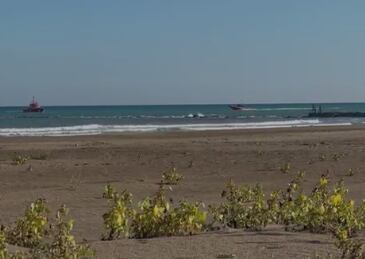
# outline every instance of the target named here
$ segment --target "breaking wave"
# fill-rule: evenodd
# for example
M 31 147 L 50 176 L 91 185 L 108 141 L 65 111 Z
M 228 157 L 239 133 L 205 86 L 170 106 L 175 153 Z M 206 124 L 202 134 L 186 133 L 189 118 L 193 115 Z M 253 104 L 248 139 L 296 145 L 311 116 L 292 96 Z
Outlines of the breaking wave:
M 236 123 L 228 123 L 180 124 L 158 125 L 105 125 L 95 124 L 74 126 L 56 127 L 30 128 L 4 128 L 0 129 L 0 136 L 65 136 L 95 135 L 102 134 L 107 134 L 129 132 L 147 132 L 170 131 L 196 131 L 219 130 L 249 129 L 272 128 L 302 127 L 315 126 L 342 126 L 351 125 L 351 123 L 324 123 L 317 119 L 309 120 L 311 119 L 305 120 L 297 119 L 299 120 L 275 121 L 258 122 Z

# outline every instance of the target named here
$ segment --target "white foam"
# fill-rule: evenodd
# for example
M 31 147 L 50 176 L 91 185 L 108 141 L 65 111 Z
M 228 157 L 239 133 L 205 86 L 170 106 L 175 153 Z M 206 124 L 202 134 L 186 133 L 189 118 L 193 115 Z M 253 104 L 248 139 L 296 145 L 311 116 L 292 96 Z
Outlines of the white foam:
M 162 125 L 103 125 L 95 124 L 74 126 L 60 127 L 28 128 L 6 128 L 0 129 L 0 136 L 65 136 L 93 135 L 113 133 L 134 132 L 174 131 L 196 131 L 219 130 L 249 129 L 270 128 L 304 127 L 313 126 L 342 126 L 353 125 L 350 123 L 323 123 L 317 119 L 311 120 L 301 120 L 278 121 L 255 122 L 243 123 L 229 123 L 221 124 L 215 123 L 207 124 L 184 124 Z
M 313 108 L 303 107 L 296 107 L 298 108 L 291 107 L 293 108 L 287 107 L 284 107 L 280 108 L 260 108 L 254 109 L 260 111 L 260 110 L 263 111 L 273 111 L 277 110 L 278 111 L 293 110 L 310 110 Z

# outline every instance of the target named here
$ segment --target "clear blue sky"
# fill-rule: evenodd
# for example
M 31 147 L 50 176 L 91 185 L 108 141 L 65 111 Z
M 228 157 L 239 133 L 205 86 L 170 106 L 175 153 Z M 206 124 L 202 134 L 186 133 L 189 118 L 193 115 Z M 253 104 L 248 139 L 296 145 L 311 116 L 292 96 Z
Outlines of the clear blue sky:
M 233 103 L 243 101 L 249 103 L 282 102 L 365 101 L 365 1 L 321 0 L 268 0 L 264 1 L 256 0 L 175 0 L 132 0 L 128 1 L 72 0 L 53 1 L 47 0 L 0 0 L 0 105 L 25 105 L 34 94 L 44 105 L 109 104 Z

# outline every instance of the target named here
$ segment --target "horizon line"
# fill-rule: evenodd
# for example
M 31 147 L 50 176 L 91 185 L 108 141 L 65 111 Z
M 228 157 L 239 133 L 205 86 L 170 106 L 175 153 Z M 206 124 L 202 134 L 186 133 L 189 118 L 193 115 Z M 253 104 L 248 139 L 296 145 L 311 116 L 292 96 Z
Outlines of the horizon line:
M 234 103 L 198 103 L 184 104 L 180 103 L 172 104 L 83 104 L 79 105 L 69 104 L 64 105 L 60 104 L 46 105 L 40 105 L 43 107 L 89 107 L 96 106 L 100 107 L 123 106 L 193 106 L 226 105 L 238 104 L 253 105 L 276 105 L 299 104 L 303 104 L 307 105 L 318 104 L 360 104 L 365 103 L 365 101 L 363 102 L 336 101 L 334 102 L 276 102 L 278 103 L 270 102 L 266 103 L 262 102 L 254 103 L 238 103 L 240 102 Z M 0 105 L 0 108 L 16 108 L 27 107 L 27 105 L 10 105 L 12 106 L 7 105 L 3 106 L 4 105 Z

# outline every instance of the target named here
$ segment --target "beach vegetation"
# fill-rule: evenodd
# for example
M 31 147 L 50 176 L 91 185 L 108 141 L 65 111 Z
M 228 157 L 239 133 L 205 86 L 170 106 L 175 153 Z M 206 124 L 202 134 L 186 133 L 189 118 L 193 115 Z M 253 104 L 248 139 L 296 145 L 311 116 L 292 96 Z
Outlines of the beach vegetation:
M 320 154 L 319 159 L 321 161 L 325 161 L 326 159 L 326 155 L 324 154 Z
M 212 214 L 214 221 L 232 228 L 240 228 L 252 230 L 260 230 L 270 223 L 284 225 L 287 231 L 308 231 L 314 233 L 327 233 L 332 235 L 336 240 L 335 244 L 342 252 L 343 258 L 348 257 L 355 258 L 362 253 L 363 243 L 356 238 L 356 233 L 365 228 L 365 201 L 362 202 L 360 206 L 356 207 L 354 201 L 347 198 L 348 190 L 342 180 L 334 184 L 332 188 L 330 186 L 330 178 L 326 175 L 322 175 L 317 183 L 309 194 L 305 193 L 302 188 L 304 173 L 299 173 L 288 185 L 288 187 L 282 190 L 273 191 L 266 200 L 262 187 L 257 185 L 253 186 L 239 186 L 230 181 L 226 186 L 221 196 L 225 201 L 217 206 L 210 206 L 210 211 Z
M 6 242 L 6 234 L 3 229 L 0 229 L 0 259 L 4 259 L 6 258 L 8 253 L 6 244 L 5 240 Z
M 15 225 L 7 230 L 7 242 L 11 244 L 30 248 L 39 245 L 41 241 L 47 233 L 48 229 L 47 230 L 48 218 L 49 210 L 44 199 L 39 199 L 29 205 L 29 207 L 26 210 L 24 216 L 20 218 L 16 221 Z
M 269 211 L 261 185 L 249 186 L 238 186 L 231 180 L 226 184 L 226 188 L 222 192 L 220 196 L 226 200 L 218 206 L 210 206 L 209 208 L 214 220 L 231 228 L 241 228 L 253 230 L 258 230 L 266 226 L 269 222 Z
M 203 204 L 198 202 L 193 203 L 186 201 L 181 201 L 178 206 L 174 207 L 172 202 L 166 197 L 166 186 L 160 186 L 159 189 L 153 197 L 147 197 L 138 203 L 138 209 L 132 221 L 131 227 L 132 229 L 132 236 L 136 238 L 148 238 L 162 236 L 189 235 L 200 233 L 205 226 L 207 216 L 206 212 L 202 211 Z
M 54 223 L 50 225 L 50 242 L 44 242 L 39 246 L 32 250 L 32 257 L 41 258 L 57 259 L 72 258 L 95 258 L 95 253 L 88 245 L 78 244 L 75 239 L 71 232 L 73 228 L 74 224 L 74 220 L 67 218 L 69 212 L 68 208 L 63 204 L 57 212 Z
M 358 237 L 357 233 L 365 228 L 365 199 L 360 205 L 356 206 L 355 202 L 347 197 L 349 191 L 342 179 L 332 184 L 328 175 L 322 175 L 309 193 L 305 192 L 302 186 L 306 174 L 301 170 L 284 188 L 273 191 L 266 195 L 261 185 L 240 185 L 230 180 L 226 185 L 221 194 L 222 202 L 217 205 L 210 205 L 207 211 L 203 202 L 194 202 L 183 200 L 175 203 L 169 194 L 174 190 L 167 183 L 159 185 L 156 192 L 136 203 L 133 202 L 132 194 L 125 190 L 118 192 L 110 185 L 105 186 L 103 197 L 108 201 L 109 209 L 103 216 L 105 231 L 102 240 L 112 240 L 122 238 L 149 238 L 165 236 L 193 235 L 206 230 L 214 225 L 250 230 L 261 230 L 269 224 L 276 224 L 284 226 L 286 231 L 304 231 L 329 234 L 334 238 L 336 247 L 340 249 L 343 258 L 358 258 L 362 256 L 364 244 Z M 74 221 L 68 217 L 69 210 L 63 205 L 57 212 L 55 218 L 50 218 L 50 211 L 44 199 L 38 199 L 26 208 L 24 215 L 9 227 L 1 226 L 0 231 L 0 258 L 93 258 L 96 253 L 87 245 L 77 243 L 72 233 Z M 10 253 L 7 249 L 7 244 L 15 245 L 27 249 L 22 252 Z M 218 255 L 217 258 L 236 258 L 229 255 Z M 160 181 L 164 182 L 165 178 Z
M 353 169 L 351 168 L 347 171 L 346 176 L 352 177 L 350 176 L 354 176 L 355 173 Z
M 162 174 L 162 179 L 161 183 L 163 184 L 170 185 L 175 185 L 179 183 L 184 178 L 183 175 L 180 174 L 175 167 L 172 167 L 171 169 L 167 171 Z
M 338 161 L 343 155 L 336 153 L 334 154 L 333 154 L 332 158 L 334 161 Z
M 110 209 L 104 216 L 104 225 L 108 233 L 103 239 L 117 239 L 122 237 L 137 238 L 149 238 L 163 236 L 190 235 L 203 231 L 214 225 L 218 225 L 251 230 L 260 230 L 269 224 L 276 224 L 283 225 L 287 231 L 308 231 L 314 233 L 329 233 L 336 239 L 335 244 L 341 251 L 343 257 L 357 258 L 362 253 L 363 243 L 356 238 L 356 233 L 365 228 L 365 201 L 357 208 L 354 201 L 347 198 L 348 190 L 342 181 L 337 182 L 331 187 L 328 175 L 322 175 L 310 193 L 304 193 L 302 185 L 306 173 L 300 171 L 289 183 L 287 187 L 271 192 L 267 198 L 262 187 L 258 185 L 237 185 L 232 180 L 228 182 L 221 194 L 223 201 L 220 205 L 210 205 L 208 211 L 204 211 L 204 204 L 199 202 L 180 201 L 176 206 L 166 193 L 172 190 L 171 186 L 160 185 L 156 193 L 143 199 L 135 205 L 132 201 L 132 195 L 126 191 L 120 192 L 115 191 L 113 187 L 107 185 L 104 192 L 104 198 L 108 199 L 111 205 Z M 207 223 L 208 212 L 212 222 Z
M 22 165 L 26 163 L 29 159 L 29 156 L 28 155 L 20 154 L 15 153 L 12 157 L 13 164 L 16 165 Z
M 125 190 L 121 192 L 117 192 L 111 185 L 106 185 L 103 195 L 103 198 L 107 199 L 110 205 L 109 211 L 104 214 L 103 217 L 105 229 L 107 230 L 107 234 L 104 235 L 102 239 L 112 240 L 120 238 L 122 236 L 129 237 L 129 221 L 133 216 L 135 212 L 132 208 L 132 194 Z
M 345 230 L 350 238 L 357 231 L 364 228 L 365 224 L 365 207 L 363 203 L 360 207 L 355 207 L 354 201 L 346 198 L 348 190 L 342 181 L 337 182 L 332 189 L 329 186 L 329 180 L 327 176 L 322 176 L 319 181 L 319 182 L 313 189 L 311 193 L 307 195 L 301 192 L 296 192 L 290 199 L 279 201 L 282 206 L 288 206 L 285 204 L 295 205 L 286 214 L 291 216 L 284 218 L 288 220 L 284 222 L 286 225 L 291 224 L 302 227 L 302 229 L 317 233 L 333 232 L 337 232 L 338 229 Z
M 107 232 L 102 239 L 116 239 L 121 237 L 140 238 L 149 238 L 161 236 L 190 235 L 198 233 L 202 231 L 206 228 L 207 214 L 204 210 L 204 204 L 199 202 L 180 201 L 178 205 L 174 205 L 173 200 L 166 195 L 166 191 L 172 191 L 172 188 L 162 184 L 157 191 L 152 197 L 146 197 L 135 205 L 132 201 L 132 195 L 126 191 L 120 193 L 116 191 L 109 185 L 105 186 L 104 197 L 111 203 L 111 207 L 108 212 L 103 215 L 104 225 Z
M 85 258 L 93 258 L 95 254 L 89 246 L 78 244 L 71 233 L 74 223 L 73 219 L 66 219 L 69 210 L 63 205 L 57 212 L 55 219 L 49 220 L 49 211 L 45 199 L 38 199 L 26 209 L 24 216 L 17 220 L 13 226 L 9 227 L 2 226 L 0 230 L 0 259 L 5 258 L 19 259 L 22 258 L 32 258 L 59 259 L 70 258 L 74 259 Z M 7 252 L 6 244 L 11 244 L 27 249 L 21 252 L 11 253 Z
M 291 167 L 290 163 L 286 163 L 280 167 L 280 171 L 285 174 L 286 174 L 290 173 Z

